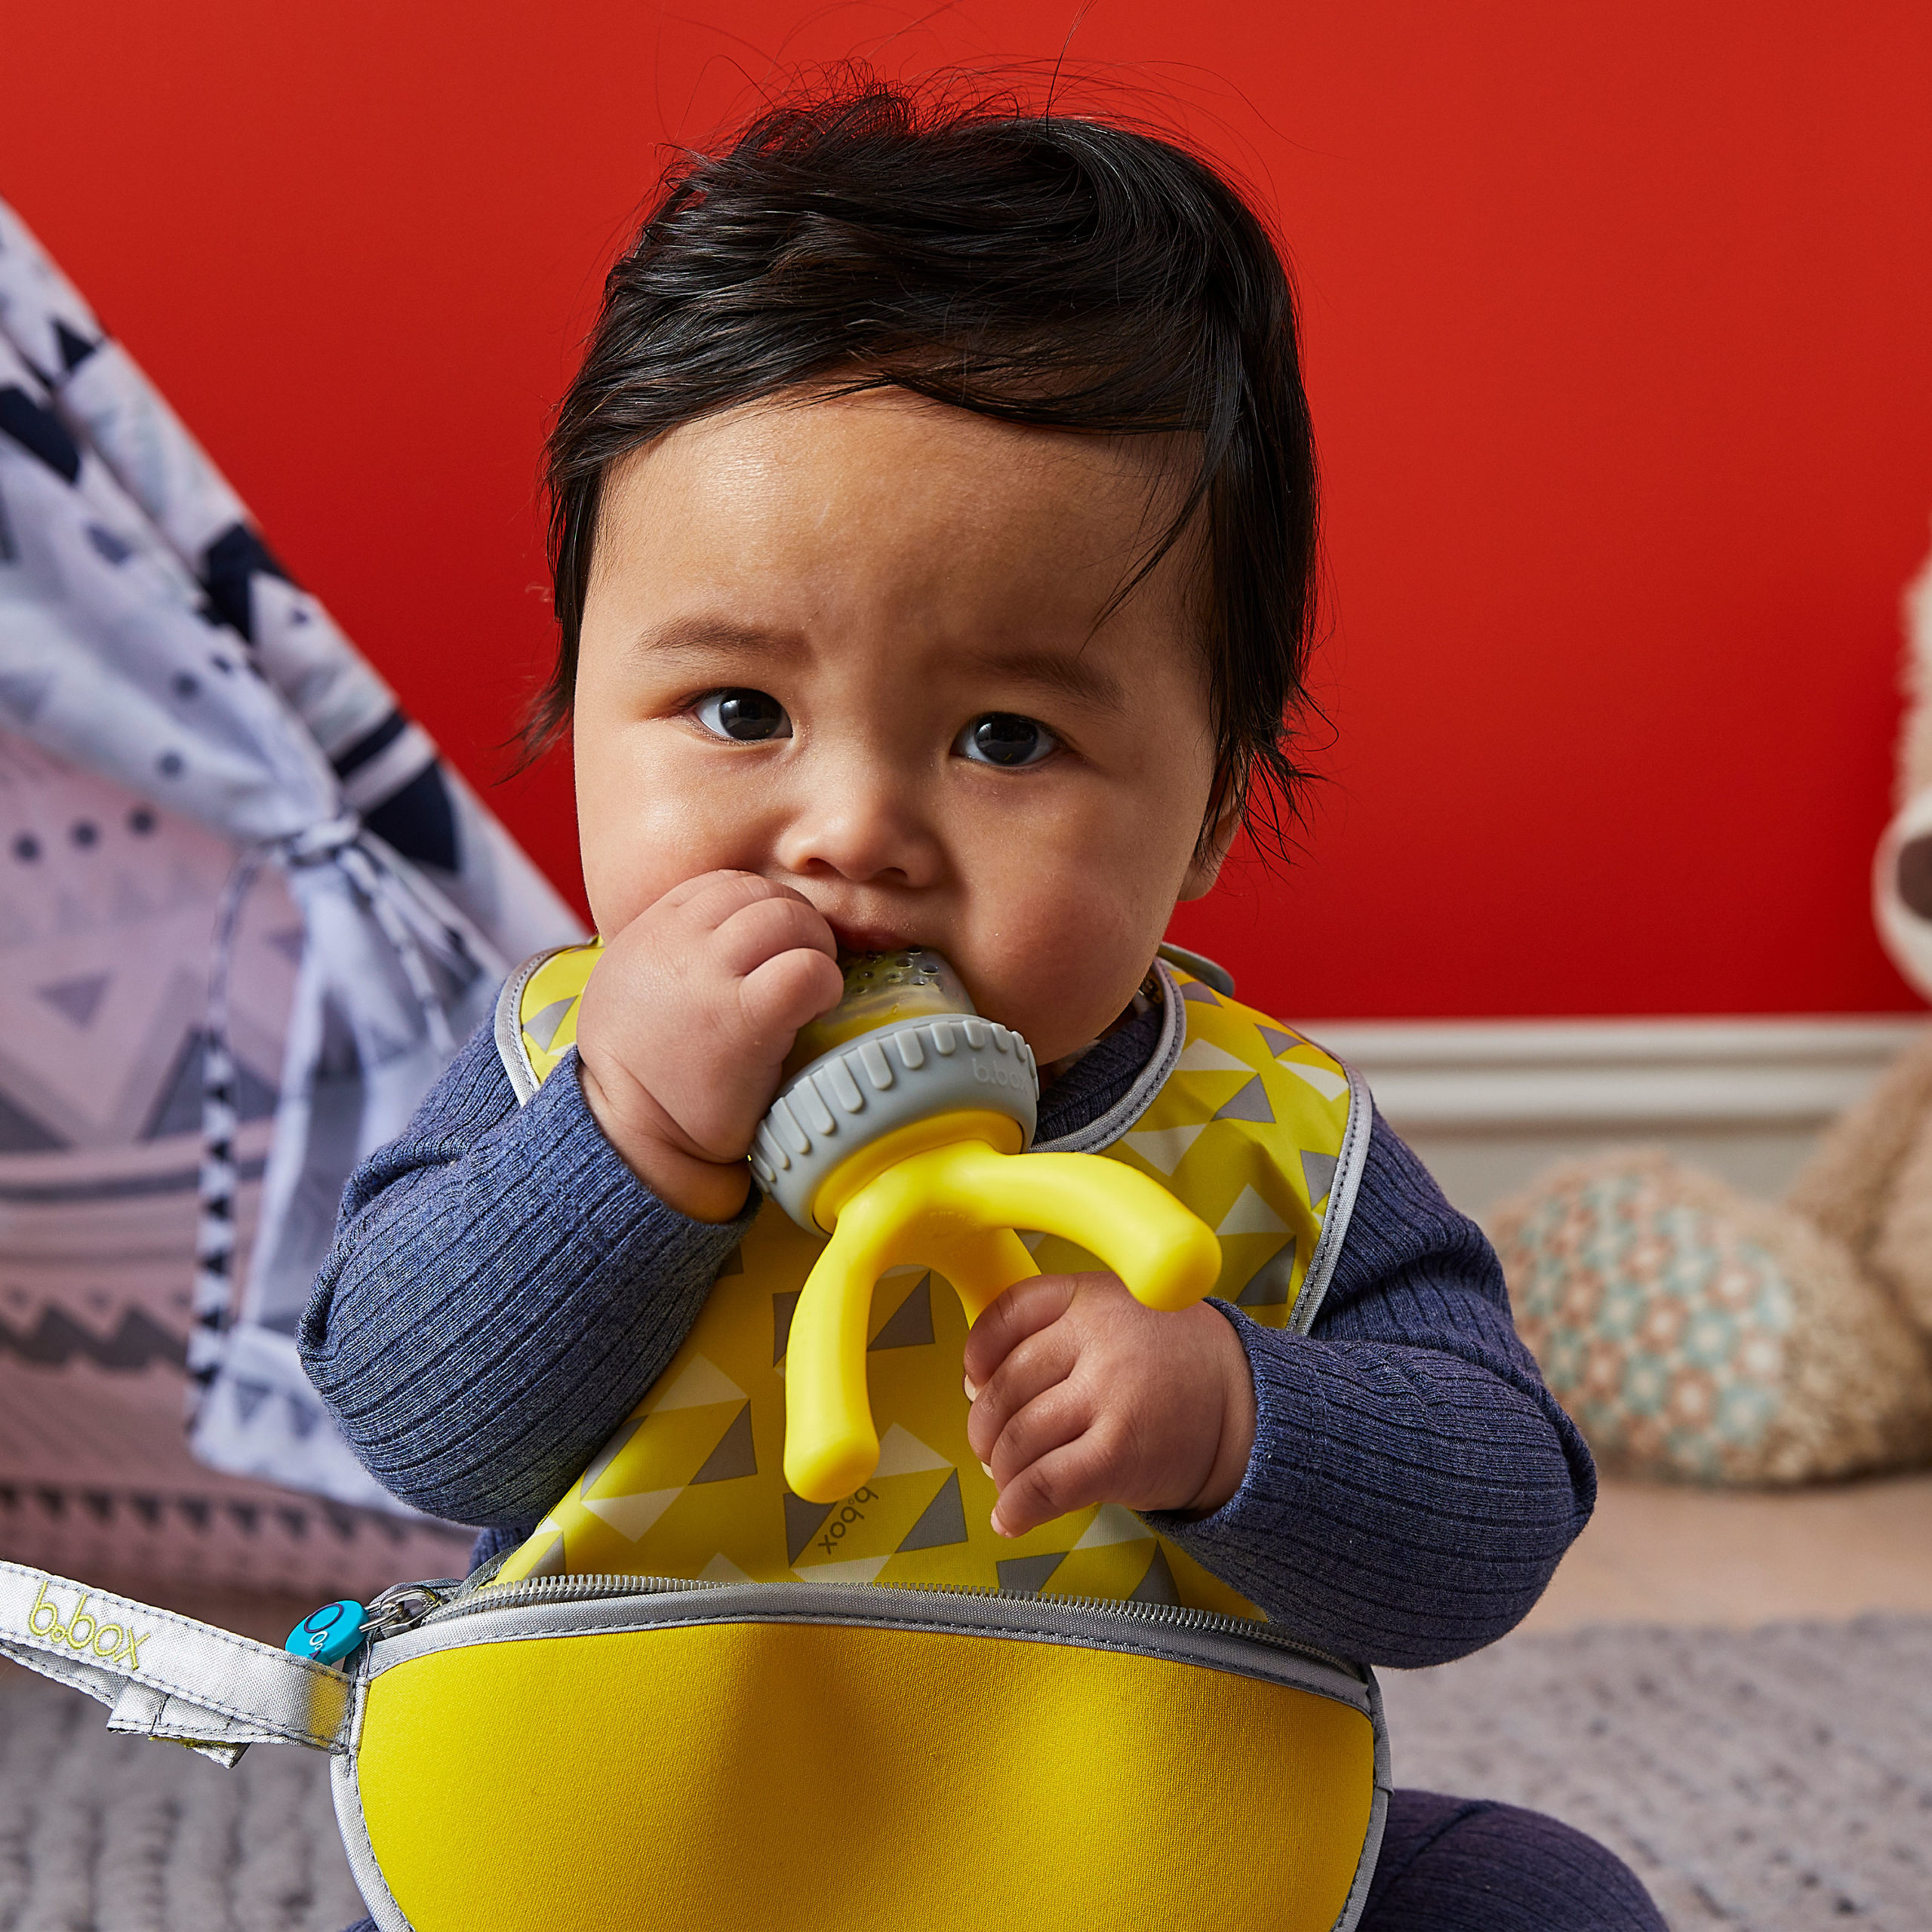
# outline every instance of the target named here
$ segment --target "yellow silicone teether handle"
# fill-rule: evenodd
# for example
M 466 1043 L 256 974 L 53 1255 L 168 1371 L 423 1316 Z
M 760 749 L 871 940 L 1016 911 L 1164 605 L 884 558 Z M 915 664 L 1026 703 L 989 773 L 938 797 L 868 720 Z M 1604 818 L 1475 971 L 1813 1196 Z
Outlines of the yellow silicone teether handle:
M 912 1154 L 868 1180 L 840 1205 L 831 1238 L 800 1292 L 787 1342 L 785 1478 L 792 1492 L 807 1500 L 829 1503 L 850 1494 L 872 1476 L 879 1451 L 867 1396 L 866 1352 L 872 1287 L 888 1268 L 913 1262 L 938 1270 L 955 1284 L 971 1323 L 1009 1285 L 1038 1271 L 1012 1229 L 1038 1229 L 1072 1241 L 1099 1257 L 1146 1306 L 1168 1311 L 1187 1307 L 1212 1290 L 1221 1269 L 1220 1245 L 1206 1225 L 1151 1179 L 1109 1158 L 1076 1153 L 1006 1155 L 972 1139 Z

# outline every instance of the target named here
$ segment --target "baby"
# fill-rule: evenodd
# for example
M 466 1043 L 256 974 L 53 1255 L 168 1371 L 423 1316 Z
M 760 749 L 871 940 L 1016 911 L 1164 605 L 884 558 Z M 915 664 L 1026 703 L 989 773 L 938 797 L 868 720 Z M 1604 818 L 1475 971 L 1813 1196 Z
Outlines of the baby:
M 576 1011 L 575 1051 L 521 1107 L 488 1028 L 472 1041 L 405 1134 L 357 1174 L 300 1337 L 307 1371 L 367 1466 L 401 1498 L 485 1531 L 478 1561 L 522 1542 L 671 1362 L 762 1205 L 745 1158 L 798 1029 L 838 1000 L 841 955 L 921 946 L 951 961 L 980 1013 L 1025 1036 L 1043 1069 L 1038 1145 L 1099 1145 L 1134 1124 L 1176 982 L 1153 963 L 1176 903 L 1207 893 L 1241 822 L 1291 798 L 1314 565 L 1315 476 L 1288 281 L 1261 222 L 1206 165 L 1163 141 L 1094 122 L 928 104 L 863 84 L 773 114 L 676 176 L 617 268 L 550 451 L 558 659 L 540 723 L 573 742 L 584 878 L 603 952 Z M 1225 1301 L 1155 1314 L 1104 1272 L 1045 1273 L 1009 1289 L 965 1341 L 966 1437 L 997 1490 L 990 1530 L 1011 1539 L 1096 1503 L 1138 1512 L 1205 1572 L 1300 1638 L 1371 1664 L 1433 1664 L 1489 1643 L 1522 1617 L 1590 1511 L 1589 1456 L 1515 1337 L 1494 1254 L 1378 1118 L 1312 1331 L 1263 1326 Z M 1661 1923 L 1636 1881 L 1611 1855 L 1556 1822 L 1506 1806 L 1396 1792 L 1362 1927 L 1654 1928 Z

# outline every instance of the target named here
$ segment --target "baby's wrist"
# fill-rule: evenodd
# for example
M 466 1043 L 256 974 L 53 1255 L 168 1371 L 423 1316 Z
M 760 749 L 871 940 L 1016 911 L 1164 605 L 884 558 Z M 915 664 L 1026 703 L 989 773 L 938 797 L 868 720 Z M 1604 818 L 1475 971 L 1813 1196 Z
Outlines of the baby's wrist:
M 718 1225 L 733 1220 L 743 1209 L 752 1183 L 748 1164 L 742 1159 L 727 1164 L 706 1161 L 671 1148 L 654 1146 L 641 1149 L 636 1157 L 620 1146 L 617 1149 L 641 1181 L 660 1201 L 693 1221 Z
M 1244 1349 L 1233 1325 L 1216 1315 L 1225 1339 L 1222 1415 L 1215 1455 L 1208 1476 L 1183 1515 L 1196 1520 L 1217 1512 L 1229 1502 L 1241 1486 L 1252 1453 L 1257 1426 L 1257 1404 L 1251 1368 Z
M 594 1069 L 579 1058 L 579 1079 L 587 1106 L 604 1137 L 641 1183 L 663 1204 L 693 1220 L 715 1224 L 731 1220 L 742 1210 L 750 1188 L 749 1168 L 743 1158 L 728 1161 L 713 1161 L 679 1146 L 650 1115 L 663 1113 L 645 1094 L 645 1107 L 624 1107 L 598 1078 Z

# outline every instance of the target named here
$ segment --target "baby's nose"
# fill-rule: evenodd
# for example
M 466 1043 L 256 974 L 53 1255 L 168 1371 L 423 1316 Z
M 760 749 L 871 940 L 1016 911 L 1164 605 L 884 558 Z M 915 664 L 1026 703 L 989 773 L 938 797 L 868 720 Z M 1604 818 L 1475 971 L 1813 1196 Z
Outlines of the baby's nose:
M 776 856 L 786 869 L 801 878 L 834 876 L 857 884 L 883 883 L 900 887 L 918 887 L 935 883 L 940 868 L 940 845 L 913 788 L 886 780 L 856 783 L 843 781 L 817 789 L 801 802 L 780 836 Z

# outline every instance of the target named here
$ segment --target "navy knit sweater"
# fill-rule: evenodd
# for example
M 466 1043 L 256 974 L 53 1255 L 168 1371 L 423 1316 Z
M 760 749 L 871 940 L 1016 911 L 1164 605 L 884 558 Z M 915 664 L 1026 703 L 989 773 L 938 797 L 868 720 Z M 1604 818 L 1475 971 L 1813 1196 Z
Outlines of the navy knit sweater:
M 401 1137 L 366 1161 L 346 1190 L 336 1241 L 300 1331 L 303 1365 L 361 1460 L 394 1494 L 430 1513 L 494 1531 L 478 1550 L 518 1540 L 573 1481 L 672 1358 L 759 1203 L 756 1191 L 734 1222 L 694 1223 L 654 1198 L 605 1139 L 584 1103 L 573 1057 L 520 1109 L 486 1025 L 472 1038 Z M 1477 1226 L 1451 1207 L 1419 1161 L 1377 1116 L 1343 1253 L 1311 1335 L 1267 1329 L 1217 1303 L 1242 1340 L 1255 1380 L 1257 1430 L 1243 1484 L 1224 1508 L 1204 1519 L 1149 1518 L 1206 1566 L 1305 1639 L 1371 1663 L 1419 1666 L 1464 1655 L 1506 1632 L 1534 1604 L 1593 1506 L 1595 1477 L 1589 1454 L 1514 1332 L 1497 1260 Z M 1036 1146 L 1074 1132 L 1122 1097 L 1155 1051 L 1158 1010 L 1102 1041 L 1047 1091 Z

